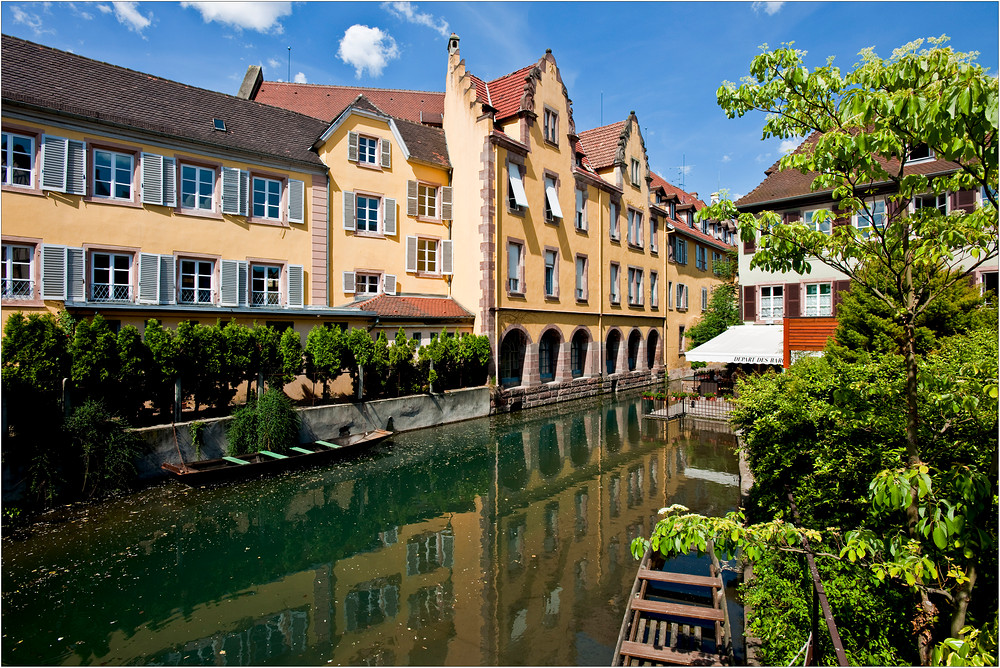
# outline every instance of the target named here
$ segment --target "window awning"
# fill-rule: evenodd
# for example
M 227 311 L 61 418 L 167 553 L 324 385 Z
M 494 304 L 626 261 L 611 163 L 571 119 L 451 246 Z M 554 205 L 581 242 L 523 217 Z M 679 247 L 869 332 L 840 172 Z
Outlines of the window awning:
M 784 360 L 783 349 L 783 325 L 737 325 L 730 328 L 709 341 L 686 352 L 685 357 L 687 361 L 762 364 L 773 364 L 782 365 Z
M 548 204 L 554 218 L 563 218 L 563 213 L 559 204 L 558 197 L 554 183 L 549 182 L 546 183 L 545 192 Z
M 519 206 L 527 208 L 528 204 L 518 164 L 513 163 L 509 163 L 508 168 L 510 185 L 515 199 L 515 203 Z

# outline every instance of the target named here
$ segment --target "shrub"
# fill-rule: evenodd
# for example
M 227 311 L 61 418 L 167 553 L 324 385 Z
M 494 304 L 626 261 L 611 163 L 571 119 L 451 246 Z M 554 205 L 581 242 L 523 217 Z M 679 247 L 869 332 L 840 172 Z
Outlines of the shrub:
M 270 388 L 257 399 L 252 397 L 247 404 L 234 412 L 227 428 L 228 454 L 234 456 L 265 450 L 281 452 L 286 450 L 297 443 L 300 418 L 291 401 L 282 391 L 275 388 Z
M 258 435 L 258 425 L 259 419 L 254 395 L 249 395 L 247 404 L 238 408 L 233 412 L 226 429 L 227 440 L 228 442 L 227 453 L 230 457 L 257 451 Z
M 130 487 L 135 478 L 136 473 L 134 460 L 141 450 L 142 444 L 141 438 L 129 429 L 128 425 L 101 401 L 88 399 L 66 420 L 65 429 L 80 456 L 82 467 L 82 491 L 87 497 L 125 490 Z

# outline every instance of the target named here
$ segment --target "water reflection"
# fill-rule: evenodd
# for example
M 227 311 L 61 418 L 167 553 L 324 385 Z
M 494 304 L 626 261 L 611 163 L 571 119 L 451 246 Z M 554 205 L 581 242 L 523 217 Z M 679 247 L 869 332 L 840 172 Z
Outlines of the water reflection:
M 403 434 L 365 457 L 338 466 L 218 489 L 191 490 L 172 484 L 81 511 L 68 511 L 22 540 L 3 542 L 3 663 L 23 664 L 259 665 L 264 664 L 443 665 L 608 665 L 636 566 L 629 553 L 631 539 L 650 532 L 659 507 L 679 502 L 701 513 L 720 514 L 735 507 L 738 493 L 732 434 L 701 425 L 642 421 L 640 400 L 594 401 L 575 406 L 444 426 L 431 431 Z

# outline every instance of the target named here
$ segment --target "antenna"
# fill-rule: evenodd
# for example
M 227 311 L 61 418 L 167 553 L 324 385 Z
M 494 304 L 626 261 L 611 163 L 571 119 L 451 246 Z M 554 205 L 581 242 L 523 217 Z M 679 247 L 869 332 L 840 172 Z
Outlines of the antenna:
M 290 71 L 290 54 L 291 48 L 292 47 L 288 46 L 288 70 L 286 82 L 291 82 Z
M 603 89 L 600 94 L 600 98 L 601 102 L 600 107 L 600 125 L 603 126 Z
M 686 172 L 686 155 L 682 153 L 682 165 L 679 171 L 680 173 L 679 177 L 680 185 L 681 190 L 686 190 L 685 178 Z

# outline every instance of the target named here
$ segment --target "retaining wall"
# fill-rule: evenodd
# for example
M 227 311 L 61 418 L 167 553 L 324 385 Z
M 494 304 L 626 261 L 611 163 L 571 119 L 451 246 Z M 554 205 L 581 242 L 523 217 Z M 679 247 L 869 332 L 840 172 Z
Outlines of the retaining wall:
M 663 382 L 665 371 L 660 369 L 652 371 L 637 371 L 617 374 L 585 377 L 559 382 L 554 382 L 524 387 L 503 388 L 494 392 L 492 399 L 492 409 L 494 413 L 508 412 L 571 400 L 595 396 Z

